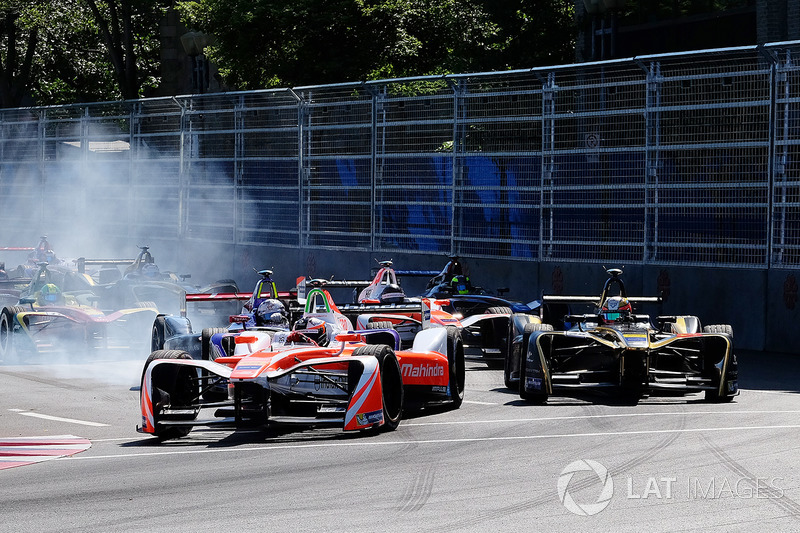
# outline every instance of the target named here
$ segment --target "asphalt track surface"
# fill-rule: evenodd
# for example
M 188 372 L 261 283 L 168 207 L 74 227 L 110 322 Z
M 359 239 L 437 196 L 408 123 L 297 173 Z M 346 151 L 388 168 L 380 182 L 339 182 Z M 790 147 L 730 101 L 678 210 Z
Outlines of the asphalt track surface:
M 501 371 L 468 362 L 466 397 L 462 409 L 412 413 L 396 431 L 374 435 L 347 435 L 328 429 L 290 433 L 195 430 L 186 438 L 162 443 L 134 431 L 139 418 L 137 387 L 142 359 L 50 365 L 0 366 L 0 438 L 71 435 L 91 440 L 91 448 L 73 455 L 0 470 L 0 532 L 170 531 L 502 531 L 799 531 L 800 519 L 800 356 L 740 354 L 741 395 L 731 404 L 706 404 L 699 395 L 645 398 L 637 405 L 623 405 L 607 397 L 557 398 L 542 406 L 526 405 L 503 386 Z

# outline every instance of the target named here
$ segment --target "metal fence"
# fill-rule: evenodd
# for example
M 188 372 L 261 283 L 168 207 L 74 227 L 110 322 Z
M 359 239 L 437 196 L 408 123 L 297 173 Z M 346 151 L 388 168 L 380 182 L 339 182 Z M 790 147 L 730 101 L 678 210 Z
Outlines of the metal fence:
M 5 230 L 30 227 L 66 228 L 118 238 L 139 239 L 157 234 L 166 239 L 269 246 L 340 248 L 380 252 L 417 251 L 537 261 L 586 261 L 763 268 L 800 266 L 800 81 L 799 42 L 493 73 L 483 73 L 56 107 L 0 110 L 0 219 Z

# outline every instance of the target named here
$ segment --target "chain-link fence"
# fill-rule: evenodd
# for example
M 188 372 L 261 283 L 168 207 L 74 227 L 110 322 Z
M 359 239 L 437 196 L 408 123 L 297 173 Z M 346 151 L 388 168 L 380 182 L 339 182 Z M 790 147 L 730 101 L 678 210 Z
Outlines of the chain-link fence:
M 235 244 L 362 250 L 383 253 L 417 251 L 537 261 L 582 261 L 765 268 L 800 266 L 800 73 L 800 42 L 503 72 L 415 78 L 287 89 L 0 111 L 0 218 L 6 231 L 31 226 L 97 231 L 114 238 L 143 239 L 157 233 L 161 238 Z

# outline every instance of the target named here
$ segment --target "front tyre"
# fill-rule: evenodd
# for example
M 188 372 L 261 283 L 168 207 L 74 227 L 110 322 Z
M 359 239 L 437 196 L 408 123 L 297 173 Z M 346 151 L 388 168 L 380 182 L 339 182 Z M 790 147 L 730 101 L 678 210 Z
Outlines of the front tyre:
M 402 417 L 402 409 L 404 397 L 404 391 L 401 372 L 398 360 L 392 348 L 386 345 L 369 345 L 356 348 L 353 352 L 353 356 L 374 356 L 378 361 L 381 381 L 382 401 L 384 424 L 379 427 L 379 431 L 392 431 L 397 428 Z
M 462 404 L 464 399 L 465 385 L 465 359 L 463 343 L 459 330 L 453 326 L 447 326 L 447 349 L 449 380 L 448 387 L 450 398 L 453 408 L 458 409 Z
M 191 426 L 177 425 L 170 425 L 167 418 L 162 414 L 165 408 L 184 411 L 178 419 L 183 420 L 196 418 L 199 410 L 196 406 L 198 399 L 197 370 L 193 367 L 160 366 L 154 370 L 151 376 L 151 394 L 154 428 L 154 434 L 160 441 L 185 437 L 191 430 Z M 158 350 L 151 353 L 145 363 L 142 375 L 140 394 L 145 394 L 145 378 L 146 370 L 155 359 L 192 359 L 188 352 L 177 350 Z
M 535 332 L 547 331 L 553 331 L 553 326 L 549 324 L 529 323 L 526 324 L 523 332 L 523 336 L 525 340 L 523 344 L 523 350 L 520 356 L 519 387 L 520 398 L 529 403 L 538 404 L 545 404 L 549 396 L 544 392 L 545 382 L 541 382 L 542 392 L 527 391 L 526 386 L 526 377 L 527 355 L 530 340 L 530 336 Z

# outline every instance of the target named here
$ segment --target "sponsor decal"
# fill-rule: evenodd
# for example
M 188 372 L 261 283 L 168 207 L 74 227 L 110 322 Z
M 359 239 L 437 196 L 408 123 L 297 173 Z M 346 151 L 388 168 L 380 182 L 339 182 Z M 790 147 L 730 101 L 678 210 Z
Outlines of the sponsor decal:
M 432 392 L 443 393 L 447 393 L 448 391 L 448 387 L 444 386 L 432 386 L 431 388 Z
M 417 366 L 407 363 L 402 365 L 402 377 L 437 377 L 444 376 L 444 367 L 436 365 L 421 365 Z
M 263 365 L 240 365 L 236 367 L 236 370 L 257 370 L 263 367 L 261 366 Z
M 541 390 L 542 388 L 542 380 L 539 378 L 527 378 L 527 388 Z
M 378 423 L 383 420 L 383 415 L 382 410 L 375 411 L 366 413 L 360 413 L 356 415 L 358 425 L 366 425 Z

